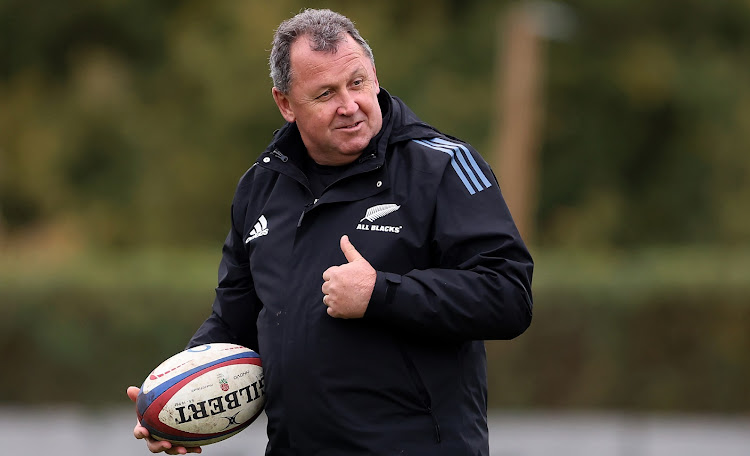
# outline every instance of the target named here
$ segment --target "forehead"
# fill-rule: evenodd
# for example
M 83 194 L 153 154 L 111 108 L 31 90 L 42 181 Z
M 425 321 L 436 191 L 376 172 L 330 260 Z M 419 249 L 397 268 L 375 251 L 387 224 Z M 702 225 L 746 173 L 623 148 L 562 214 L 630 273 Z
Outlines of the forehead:
M 348 72 L 356 70 L 355 66 L 363 66 L 367 68 L 366 64 L 369 60 L 361 46 L 347 33 L 344 39 L 339 42 L 336 51 L 316 51 L 312 49 L 310 41 L 306 36 L 302 36 L 293 43 L 290 49 L 290 61 L 293 75 L 292 79 L 302 83 L 325 77 L 342 76 L 342 72 Z

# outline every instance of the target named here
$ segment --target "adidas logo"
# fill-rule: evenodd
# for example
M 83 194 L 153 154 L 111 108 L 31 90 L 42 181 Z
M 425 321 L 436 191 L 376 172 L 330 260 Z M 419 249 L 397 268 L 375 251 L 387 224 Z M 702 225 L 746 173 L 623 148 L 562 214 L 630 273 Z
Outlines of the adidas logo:
M 261 215 L 251 231 L 248 233 L 248 237 L 246 238 L 245 243 L 246 244 L 255 239 L 262 236 L 267 235 L 269 231 L 267 225 L 267 220 L 264 215 Z

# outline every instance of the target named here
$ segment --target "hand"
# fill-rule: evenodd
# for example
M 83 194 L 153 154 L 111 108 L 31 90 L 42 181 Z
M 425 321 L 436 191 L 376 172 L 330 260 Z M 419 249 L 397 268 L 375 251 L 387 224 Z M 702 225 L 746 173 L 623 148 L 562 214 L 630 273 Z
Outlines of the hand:
M 340 241 L 340 247 L 348 262 L 339 266 L 332 266 L 323 273 L 324 282 L 322 286 L 323 301 L 327 307 L 327 313 L 334 318 L 360 318 L 364 316 L 374 288 L 377 273 L 367 260 L 356 250 L 349 240 L 348 236 L 344 235 Z
M 151 438 L 149 432 L 145 427 L 141 426 L 140 421 L 137 420 L 137 422 L 133 432 L 136 439 L 145 439 L 149 450 L 153 453 L 166 452 L 166 454 L 172 455 L 192 453 L 201 453 L 202 449 L 199 447 L 181 447 L 183 446 L 172 447 L 171 443 L 167 441 L 162 441 Z M 132 401 L 136 402 L 140 389 L 137 387 L 132 386 L 127 388 L 127 394 Z

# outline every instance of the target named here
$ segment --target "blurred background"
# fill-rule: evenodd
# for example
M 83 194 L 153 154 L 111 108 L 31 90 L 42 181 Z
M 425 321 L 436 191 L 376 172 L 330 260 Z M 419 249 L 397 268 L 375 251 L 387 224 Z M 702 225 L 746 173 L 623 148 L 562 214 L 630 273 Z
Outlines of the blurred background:
M 364 2 L 117 0 L 0 0 L 0 347 L 4 367 L 0 376 L 0 439 L 9 454 L 104 454 L 84 446 L 93 436 L 116 445 L 109 454 L 147 454 L 145 447 L 131 438 L 133 415 L 124 388 L 140 384 L 154 366 L 180 350 L 210 311 L 221 246 L 228 228 L 229 206 L 236 183 L 283 122 L 272 99 L 267 59 L 275 26 L 304 7 L 328 7 L 351 17 L 374 50 L 381 85 L 402 99 L 427 122 L 474 145 L 494 167 L 509 204 L 535 258 L 535 318 L 527 333 L 512 342 L 488 342 L 492 455 L 750 455 L 750 35 L 750 3 L 744 0 L 573 0 L 569 1 L 391 0 Z M 215 455 L 263 454 L 263 428 L 260 422 L 244 433 L 204 452 Z

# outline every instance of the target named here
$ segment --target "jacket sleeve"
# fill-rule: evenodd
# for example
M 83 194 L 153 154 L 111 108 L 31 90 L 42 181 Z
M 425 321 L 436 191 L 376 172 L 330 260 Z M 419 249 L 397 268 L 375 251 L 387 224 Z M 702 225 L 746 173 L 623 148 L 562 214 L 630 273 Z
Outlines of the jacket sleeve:
M 533 261 L 516 228 L 492 171 L 478 153 L 467 146 L 462 146 L 446 169 L 436 196 L 434 219 L 434 234 L 431 244 L 434 268 L 411 271 L 403 275 L 378 270 L 375 287 L 364 318 L 377 319 L 411 333 L 467 340 L 511 339 L 523 333 L 530 324 L 532 315 L 532 299 L 531 288 Z
M 236 220 L 233 214 L 233 223 L 222 249 L 222 258 L 219 266 L 218 277 L 218 284 L 211 314 L 199 328 L 188 343 L 188 347 L 214 342 L 224 342 L 237 344 L 258 351 L 258 347 L 256 321 L 262 305 L 256 294 L 246 252 L 242 240 L 242 232 L 236 229 Z M 231 209 L 234 213 L 234 203 Z

